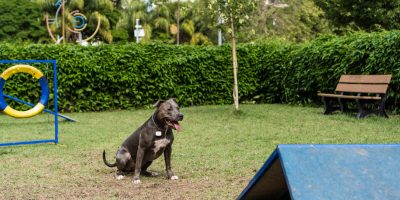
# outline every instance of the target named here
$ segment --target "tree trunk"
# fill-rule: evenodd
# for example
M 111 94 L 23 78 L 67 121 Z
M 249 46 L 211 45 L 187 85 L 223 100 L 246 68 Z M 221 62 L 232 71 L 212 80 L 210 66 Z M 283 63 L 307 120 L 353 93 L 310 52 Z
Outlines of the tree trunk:
M 178 6 L 177 9 L 178 9 L 177 12 L 177 45 L 181 44 L 180 43 L 180 30 L 179 32 L 180 26 L 180 0 L 178 0 L 177 5 Z
M 238 80 L 237 76 L 238 72 L 238 66 L 236 52 L 236 41 L 234 27 L 234 21 L 232 15 L 232 13 L 230 13 L 230 21 L 231 29 L 232 47 L 232 54 L 233 70 L 234 80 L 233 95 L 234 101 L 235 111 L 239 111 L 239 104 L 238 87 Z
M 66 43 L 65 28 L 65 0 L 62 0 L 61 5 L 62 6 L 61 9 L 62 15 L 61 13 L 62 17 L 62 40 L 64 44 Z

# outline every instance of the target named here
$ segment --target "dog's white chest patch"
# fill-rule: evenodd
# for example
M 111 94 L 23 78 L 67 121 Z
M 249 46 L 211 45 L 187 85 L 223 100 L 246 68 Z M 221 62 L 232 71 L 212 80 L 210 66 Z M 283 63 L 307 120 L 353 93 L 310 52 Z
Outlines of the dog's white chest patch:
M 156 140 L 154 145 L 154 149 L 153 149 L 155 153 L 159 152 L 161 150 L 159 149 L 164 149 L 170 142 L 171 141 L 165 138 L 164 139 Z

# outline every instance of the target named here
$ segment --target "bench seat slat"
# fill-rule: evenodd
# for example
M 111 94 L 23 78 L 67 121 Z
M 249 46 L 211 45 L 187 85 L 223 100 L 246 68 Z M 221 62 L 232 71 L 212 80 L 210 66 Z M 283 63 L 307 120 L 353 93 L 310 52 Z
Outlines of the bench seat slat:
M 379 96 L 363 96 L 347 95 L 334 94 L 324 93 L 319 93 L 316 95 L 323 97 L 341 98 L 344 99 L 355 99 L 372 100 L 380 100 L 383 99 Z
M 387 92 L 388 84 L 355 84 L 339 83 L 337 86 L 335 91 L 338 92 L 344 92 L 363 93 L 373 93 L 384 94 Z
M 340 78 L 339 82 L 342 83 L 362 83 L 366 84 L 370 83 L 375 84 L 389 84 L 391 79 L 392 75 L 342 75 Z
M 339 80 L 334 93 L 318 93 L 317 95 L 322 97 L 322 100 L 324 104 L 324 110 L 323 114 L 327 115 L 330 114 L 336 110 L 339 110 L 343 112 L 347 112 L 351 110 L 347 105 L 349 99 L 356 100 L 357 111 L 357 118 L 361 118 L 365 117 L 370 114 L 374 113 L 380 116 L 387 117 L 388 116 L 385 110 L 385 102 L 387 97 L 386 95 L 388 88 L 392 75 L 342 75 Z M 366 103 L 374 103 L 372 106 L 368 107 L 365 106 Z M 337 101 L 338 105 L 331 104 Z M 373 99 L 376 102 L 372 102 Z

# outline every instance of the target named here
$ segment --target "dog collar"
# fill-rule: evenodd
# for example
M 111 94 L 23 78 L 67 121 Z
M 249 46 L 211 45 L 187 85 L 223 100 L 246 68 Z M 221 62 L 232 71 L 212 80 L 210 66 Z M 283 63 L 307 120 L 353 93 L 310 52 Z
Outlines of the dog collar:
M 154 123 L 158 130 L 162 131 L 163 130 L 168 130 L 164 128 L 165 129 L 160 128 L 156 122 L 155 123 L 154 117 L 154 113 L 151 118 L 152 118 L 152 122 Z

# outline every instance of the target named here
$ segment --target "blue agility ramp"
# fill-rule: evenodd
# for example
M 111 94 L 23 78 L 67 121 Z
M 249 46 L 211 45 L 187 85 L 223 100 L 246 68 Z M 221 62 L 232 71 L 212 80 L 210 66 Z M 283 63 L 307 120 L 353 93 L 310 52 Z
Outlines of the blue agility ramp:
M 400 145 L 389 145 L 279 145 L 239 196 L 238 199 L 242 200 L 253 199 L 290 200 L 388 200 L 400 199 Z

